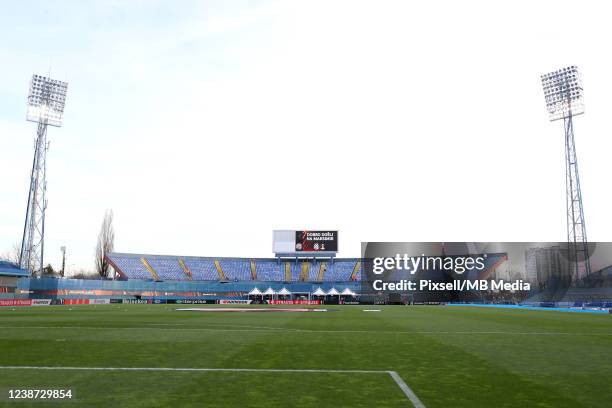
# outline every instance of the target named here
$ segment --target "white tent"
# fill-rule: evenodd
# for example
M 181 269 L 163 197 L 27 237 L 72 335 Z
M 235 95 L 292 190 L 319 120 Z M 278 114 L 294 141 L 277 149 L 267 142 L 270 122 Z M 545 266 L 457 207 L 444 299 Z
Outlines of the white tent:
M 346 288 L 341 292 L 341 295 L 354 296 L 357 294 L 351 290 L 352 289 Z
M 256 287 L 254 288 L 247 294 L 252 295 L 260 295 L 263 293 Z
M 334 295 L 339 295 L 340 293 L 339 291 L 334 288 L 330 289 L 327 293 L 327 295 L 336 296 Z
M 291 292 L 284 287 L 279 291 L 276 293 L 279 295 L 291 295 Z
M 312 294 L 312 295 L 317 296 L 325 296 L 326 294 L 325 290 L 324 292 L 319 286 Z
M 264 295 L 273 295 L 277 293 L 270 287 L 264 291 L 263 294 Z

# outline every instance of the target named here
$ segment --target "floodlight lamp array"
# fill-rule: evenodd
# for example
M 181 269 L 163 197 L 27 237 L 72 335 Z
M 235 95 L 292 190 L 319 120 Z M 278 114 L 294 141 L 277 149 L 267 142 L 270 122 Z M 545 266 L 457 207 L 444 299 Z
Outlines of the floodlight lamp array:
M 583 89 L 580 76 L 576 66 L 570 66 L 545 74 L 541 76 L 547 110 L 551 121 L 560 119 L 574 115 L 578 115 L 584 113 Z
M 62 125 L 68 83 L 38 75 L 33 75 L 30 84 L 30 88 L 28 96 L 28 103 L 26 119 L 33 122 L 44 123 L 49 125 L 58 127 Z

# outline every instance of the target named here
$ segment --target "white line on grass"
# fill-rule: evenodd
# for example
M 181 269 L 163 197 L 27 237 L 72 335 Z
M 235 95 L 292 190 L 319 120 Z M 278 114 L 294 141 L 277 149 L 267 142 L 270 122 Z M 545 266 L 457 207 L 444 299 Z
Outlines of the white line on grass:
M 388 373 L 404 393 L 412 403 L 415 408 L 425 408 L 424 404 L 420 400 L 407 384 L 406 384 L 398 373 L 394 371 L 388 371 Z
M 213 330 L 217 327 L 232 327 L 239 328 L 258 329 L 269 330 L 294 331 L 300 329 L 295 329 L 284 327 L 261 326 L 257 325 L 228 324 L 218 324 L 206 323 L 205 326 L 209 326 Z M 185 326 L 193 326 L 193 323 L 189 324 L 173 323 L 152 323 L 147 325 L 150 326 L 173 327 L 173 326 L 180 327 L 184 327 L 188 329 L 191 328 Z
M 212 327 L 173 327 L 169 324 L 168 326 L 162 327 L 158 325 L 152 326 L 130 326 L 126 327 L 96 326 L 0 326 L 0 329 L 75 329 L 98 330 L 151 330 L 196 331 L 231 332 L 283 332 L 306 333 L 327 333 L 331 334 L 335 333 L 344 334 L 366 333 L 387 334 L 423 334 L 442 335 L 446 334 L 451 335 L 528 335 L 545 336 L 549 335 L 560 336 L 612 336 L 612 333 L 581 333 L 559 332 L 524 332 L 502 331 L 392 331 L 384 330 L 380 331 L 366 330 L 318 330 L 274 327 L 264 327 L 248 329 L 228 329 Z
M 415 408 L 426 408 L 417 396 L 396 371 L 366 370 L 323 369 L 260 369 L 238 368 L 187 368 L 165 367 L 72 367 L 50 366 L 0 366 L 0 370 L 67 370 L 96 371 L 172 371 L 195 372 L 270 372 L 285 373 L 289 372 L 302 373 L 330 373 L 353 374 L 386 374 L 390 376 Z

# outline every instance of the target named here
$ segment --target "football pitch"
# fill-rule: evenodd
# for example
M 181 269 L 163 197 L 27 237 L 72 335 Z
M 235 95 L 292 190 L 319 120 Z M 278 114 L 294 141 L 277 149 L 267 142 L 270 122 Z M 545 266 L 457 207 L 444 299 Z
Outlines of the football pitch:
M 446 306 L 325 306 L 327 312 L 226 313 L 216 312 L 178 311 L 181 305 L 117 305 L 0 308 L 0 406 L 179 407 L 400 407 L 424 406 L 429 407 L 609 407 L 612 399 L 612 315 Z M 53 401 L 8 399 L 8 391 L 18 389 L 49 389 L 70 390 L 73 398 Z M 377 308 L 380 312 L 363 312 Z

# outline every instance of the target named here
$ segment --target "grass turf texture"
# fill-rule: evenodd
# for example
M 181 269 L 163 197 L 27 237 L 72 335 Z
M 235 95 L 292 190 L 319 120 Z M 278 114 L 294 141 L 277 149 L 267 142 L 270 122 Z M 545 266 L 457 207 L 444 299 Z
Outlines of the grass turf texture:
M 612 317 L 604 315 L 463 307 L 424 306 L 418 307 L 387 306 L 379 313 L 364 313 L 361 306 L 332 306 L 329 313 L 214 313 L 178 312 L 179 305 L 100 305 L 0 309 L 0 366 L 155 367 L 321 369 L 397 371 L 427 407 L 501 407 L 505 406 L 572 407 L 609 407 L 612 399 Z M 342 407 L 406 407 L 412 405 L 389 375 L 372 373 L 168 372 L 72 371 L 50 371 L 0 368 L 0 406 L 121 406 L 242 407 L 261 406 Z M 75 401 L 63 403 L 8 401 L 6 391 L 10 388 L 71 388 L 76 396 Z

